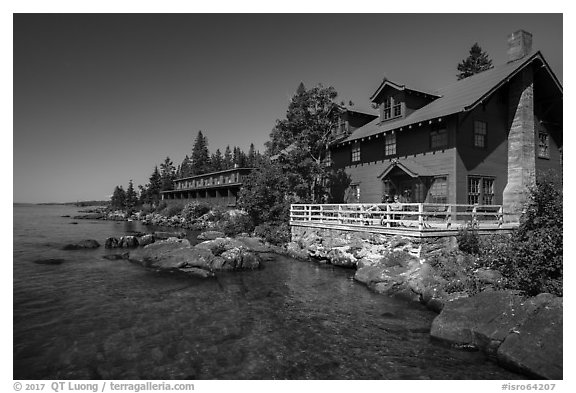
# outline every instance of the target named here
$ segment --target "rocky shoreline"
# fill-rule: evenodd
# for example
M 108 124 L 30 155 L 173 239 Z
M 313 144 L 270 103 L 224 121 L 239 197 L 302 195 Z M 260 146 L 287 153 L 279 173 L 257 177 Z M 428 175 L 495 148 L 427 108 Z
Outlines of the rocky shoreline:
M 233 238 L 216 231 L 203 232 L 198 239 L 206 241 L 193 246 L 184 238 L 185 232 L 157 232 L 158 235 L 129 236 L 106 240 L 107 248 L 130 248 L 134 250 L 117 256 L 159 272 L 175 273 L 204 278 L 210 278 L 220 271 L 250 270 L 260 268 L 264 254 L 279 254 L 298 259 L 356 269 L 354 279 L 376 292 L 389 296 L 399 297 L 422 303 L 439 314 L 433 321 L 430 332 L 432 338 L 468 350 L 480 350 L 501 366 L 534 378 L 563 379 L 562 349 L 563 345 L 562 298 L 549 294 L 541 294 L 532 298 L 526 298 L 516 291 L 502 289 L 500 272 L 485 269 L 461 270 L 452 267 L 467 265 L 466 255 L 455 250 L 454 242 L 434 241 L 426 243 L 418 239 L 396 236 L 391 238 L 379 235 L 351 233 L 345 237 L 325 236 L 311 230 L 298 235 L 298 239 L 282 247 L 271 245 L 246 234 Z M 146 216 L 138 214 L 131 217 L 147 224 L 180 228 L 186 228 L 183 219 L 177 216 L 168 218 L 155 214 Z M 193 229 L 209 229 L 216 226 L 208 219 L 204 218 L 195 223 Z M 129 219 L 113 213 L 100 219 Z M 474 293 L 464 290 L 472 282 L 475 289 Z

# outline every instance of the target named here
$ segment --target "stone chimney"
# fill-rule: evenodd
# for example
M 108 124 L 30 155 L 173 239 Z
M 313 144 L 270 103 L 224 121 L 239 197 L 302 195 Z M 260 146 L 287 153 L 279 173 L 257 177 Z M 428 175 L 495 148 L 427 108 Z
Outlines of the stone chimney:
M 511 62 L 520 59 L 524 57 L 530 53 L 532 49 L 532 34 L 523 30 L 518 30 L 508 36 L 508 48 L 507 52 L 508 56 L 508 62 Z
M 510 80 L 509 89 L 509 112 L 507 183 L 503 193 L 504 222 L 519 222 L 524 206 L 528 198 L 528 188 L 535 183 L 535 157 L 536 153 L 534 103 L 534 83 L 532 66 L 527 65 Z M 527 55 L 531 51 L 532 34 L 520 30 L 510 35 L 508 39 L 509 48 L 508 50 L 509 62 L 520 59 Z

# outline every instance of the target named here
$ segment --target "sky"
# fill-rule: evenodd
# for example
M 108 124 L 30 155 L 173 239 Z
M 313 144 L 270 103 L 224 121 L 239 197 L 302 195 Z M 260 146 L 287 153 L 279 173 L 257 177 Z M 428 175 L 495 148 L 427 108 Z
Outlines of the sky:
M 417 88 L 431 90 L 456 82 L 456 67 L 476 41 L 496 64 L 506 63 L 507 36 L 520 28 L 533 33 L 533 48 L 541 51 L 559 80 L 563 83 L 563 14 L 41 14 L 13 14 L 13 202 L 66 202 L 107 199 L 116 185 L 145 184 L 154 168 L 168 155 L 177 166 L 190 151 L 199 129 L 208 139 L 210 152 L 237 145 L 246 151 L 252 142 L 260 152 L 276 121 L 284 117 L 290 99 L 301 81 L 309 88 L 319 83 L 337 88 L 341 100 L 352 100 L 358 107 L 370 107 L 369 98 L 384 77 Z

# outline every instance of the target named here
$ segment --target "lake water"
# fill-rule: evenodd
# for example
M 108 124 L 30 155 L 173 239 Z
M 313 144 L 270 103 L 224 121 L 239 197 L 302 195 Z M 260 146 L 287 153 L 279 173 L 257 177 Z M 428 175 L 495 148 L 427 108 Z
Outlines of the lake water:
M 431 340 L 427 332 L 436 314 L 415 303 L 377 295 L 352 279 L 355 271 L 277 257 L 256 271 L 219 274 L 217 279 L 206 280 L 157 274 L 123 260 L 111 261 L 102 258 L 112 250 L 59 251 L 63 244 L 93 238 L 103 244 L 106 237 L 123 235 L 130 231 L 145 231 L 150 228 L 134 223 L 77 219 L 78 225 L 69 224 L 74 220 L 60 216 L 78 214 L 76 208 L 65 206 L 15 206 L 13 210 L 14 218 L 13 293 L 13 333 L 14 379 L 516 379 L 521 377 L 490 362 L 480 353 L 457 350 Z M 60 265 L 38 265 L 33 260 L 62 257 L 66 261 Z

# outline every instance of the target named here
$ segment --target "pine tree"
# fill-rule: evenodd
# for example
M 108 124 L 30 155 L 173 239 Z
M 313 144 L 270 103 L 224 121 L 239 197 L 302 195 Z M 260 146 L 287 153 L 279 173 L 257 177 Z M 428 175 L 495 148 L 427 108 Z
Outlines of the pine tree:
M 224 170 L 223 163 L 224 165 L 224 159 L 220 150 L 218 148 L 214 154 L 213 153 L 210 160 L 211 162 L 211 171 L 219 171 Z
M 149 179 L 149 183 L 146 189 L 146 202 L 152 204 L 156 204 L 160 199 L 160 192 L 162 189 L 162 178 L 158 166 L 155 166 L 154 170 Z
M 111 202 L 110 204 L 113 209 L 121 210 L 125 208 L 126 196 L 126 194 L 122 186 L 116 186 L 113 192 L 113 194 L 111 198 Z
M 173 183 L 175 176 L 175 169 L 173 164 L 170 158 L 166 157 L 165 161 L 160 165 L 161 171 L 161 186 L 160 191 L 173 190 Z
M 224 157 L 223 165 L 224 169 L 232 169 L 233 167 L 233 158 L 230 146 L 227 146 L 225 150 Z
M 256 155 L 255 148 L 253 143 L 251 143 L 249 149 L 246 161 L 246 166 L 249 167 L 255 167 L 256 165 Z
M 134 180 L 130 179 L 126 192 L 125 203 L 125 207 L 128 215 L 130 215 L 132 212 L 138 201 L 137 195 L 134 189 L 133 181 Z
M 195 140 L 192 152 L 191 159 L 191 175 L 197 175 L 206 173 L 210 171 L 210 155 L 209 155 L 207 138 L 203 135 L 202 131 L 199 131 Z
M 179 178 L 187 177 L 191 176 L 191 161 L 188 155 L 186 155 L 182 162 L 180 166 L 180 169 L 178 175 Z
M 470 50 L 468 57 L 458 64 L 457 70 L 461 72 L 457 75 L 459 81 L 460 80 L 492 68 L 492 60 L 489 58 L 487 53 L 476 43 L 475 43 Z

